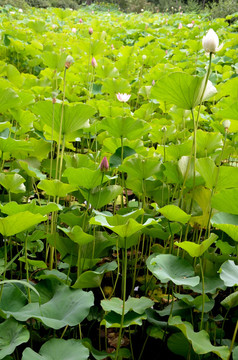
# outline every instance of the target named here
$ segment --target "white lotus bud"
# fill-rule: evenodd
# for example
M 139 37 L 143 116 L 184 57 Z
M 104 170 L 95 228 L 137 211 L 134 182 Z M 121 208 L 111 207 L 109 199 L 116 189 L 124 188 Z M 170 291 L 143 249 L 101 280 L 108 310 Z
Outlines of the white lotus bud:
M 230 120 L 224 120 L 222 124 L 227 131 L 229 129 L 231 124 Z
M 203 37 L 202 41 L 202 45 L 205 51 L 205 52 L 210 53 L 215 53 L 220 50 L 223 46 L 223 44 L 222 43 L 219 47 L 219 39 L 217 35 L 213 29 L 209 29 L 209 30 L 206 35 L 206 36 Z

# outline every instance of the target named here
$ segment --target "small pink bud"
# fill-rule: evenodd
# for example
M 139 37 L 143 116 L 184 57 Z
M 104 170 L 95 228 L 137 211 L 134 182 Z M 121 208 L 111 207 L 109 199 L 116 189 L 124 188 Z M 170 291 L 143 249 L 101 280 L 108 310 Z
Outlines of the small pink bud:
M 101 171 L 107 171 L 109 168 L 109 164 L 107 158 L 108 157 L 103 157 L 102 162 L 101 160 L 100 167 L 99 165 Z
M 166 56 L 168 54 L 168 50 L 165 50 Z
M 152 86 L 156 85 L 155 84 L 155 80 L 152 80 Z
M 79 22 L 79 23 L 83 23 L 83 21 L 80 17 Z
M 113 44 L 111 44 L 111 49 L 114 50 L 115 49 Z
M 91 35 L 93 34 L 93 29 L 91 28 L 90 27 L 88 31 L 90 36 Z
M 91 63 L 91 64 L 93 67 L 97 67 L 97 62 L 95 58 L 93 56 Z
M 92 14 L 94 14 L 94 11 L 92 9 Z
M 72 28 L 72 32 L 75 33 L 77 32 L 77 29 L 76 28 Z
M 183 28 L 182 27 L 182 23 L 179 23 L 178 28 L 179 29 Z
M 196 23 L 194 22 L 196 21 L 192 20 L 192 24 Z

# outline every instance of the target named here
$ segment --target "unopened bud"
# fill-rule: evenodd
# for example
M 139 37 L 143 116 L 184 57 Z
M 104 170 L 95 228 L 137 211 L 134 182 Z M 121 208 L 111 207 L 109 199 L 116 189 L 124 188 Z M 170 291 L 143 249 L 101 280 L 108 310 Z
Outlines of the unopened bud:
M 68 69 L 74 62 L 74 60 L 72 56 L 70 55 L 68 55 L 65 62 L 65 67 Z
M 147 57 L 145 54 L 143 55 L 142 56 L 142 60 L 145 61 Z
M 100 170 L 103 171 L 107 171 L 109 168 L 109 164 L 107 158 L 108 157 L 104 157 L 101 162 L 100 165 Z
M 88 31 L 90 36 L 91 35 L 93 34 L 93 29 L 91 28 L 90 27 Z
M 83 21 L 80 17 L 79 22 L 79 23 L 83 23 Z
M 161 129 L 162 132 L 166 132 L 167 131 L 167 127 L 165 126 L 164 125 Z
M 156 85 L 155 84 L 155 80 L 152 80 L 152 86 Z
M 91 63 L 91 64 L 93 67 L 97 67 L 97 62 L 95 58 L 93 56 Z
M 227 130 L 229 129 L 231 124 L 230 120 L 224 120 L 223 123 L 222 123 L 226 131 Z

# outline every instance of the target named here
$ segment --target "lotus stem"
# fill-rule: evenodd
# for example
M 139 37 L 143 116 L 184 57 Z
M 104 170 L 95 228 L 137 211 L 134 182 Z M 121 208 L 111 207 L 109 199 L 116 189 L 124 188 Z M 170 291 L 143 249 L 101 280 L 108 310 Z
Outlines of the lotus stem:
M 125 250 L 124 255 L 123 274 L 123 300 L 122 313 L 120 327 L 118 338 L 117 348 L 116 351 L 115 360 L 118 360 L 119 351 L 121 343 L 122 333 L 123 326 L 124 322 L 125 310 L 126 294 L 127 272 L 127 239 L 126 237 L 124 238 L 125 242 Z

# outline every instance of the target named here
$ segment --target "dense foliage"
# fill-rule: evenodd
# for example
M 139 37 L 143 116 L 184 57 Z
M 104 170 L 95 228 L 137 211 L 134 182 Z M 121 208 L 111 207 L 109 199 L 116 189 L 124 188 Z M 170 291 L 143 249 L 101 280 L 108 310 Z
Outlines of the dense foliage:
M 145 12 L 139 15 L 126 15 L 119 12 L 52 9 L 48 10 L 28 8 L 24 10 L 7 7 L 1 9 L 0 38 L 0 186 L 0 359 L 44 360 L 53 359 L 155 359 L 159 356 L 171 359 L 238 359 L 236 336 L 238 328 L 238 244 L 238 170 L 237 166 L 238 96 L 237 19 L 230 24 L 225 18 L 211 22 L 204 17 L 179 13 L 169 16 Z

